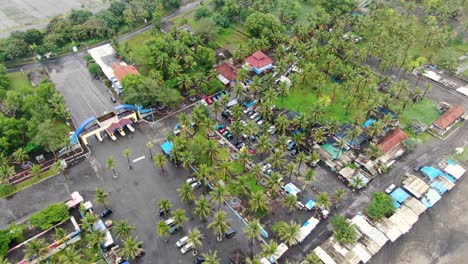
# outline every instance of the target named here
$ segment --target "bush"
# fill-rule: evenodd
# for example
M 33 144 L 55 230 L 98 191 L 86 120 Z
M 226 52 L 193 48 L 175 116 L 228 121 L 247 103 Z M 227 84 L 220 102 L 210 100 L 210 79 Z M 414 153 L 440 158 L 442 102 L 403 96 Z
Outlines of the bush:
M 100 74 L 101 70 L 100 66 L 98 64 L 94 63 L 90 63 L 89 65 L 88 63 L 88 69 L 90 73 L 94 76 L 96 76 Z
M 19 243 L 25 240 L 23 234 L 25 229 L 25 225 L 19 225 L 13 224 L 11 225 L 10 225 L 9 229 L 4 230 L 0 230 L 0 259 L 6 256 L 9 248 L 10 243 L 15 240 Z
M 14 192 L 14 187 L 12 185 L 8 184 L 0 184 L 0 197 L 5 197 L 9 195 Z
M 339 242 L 343 244 L 351 244 L 355 242 L 357 238 L 357 232 L 354 226 L 350 225 L 343 216 L 335 216 L 332 220 L 333 230 L 334 228 L 333 234 L 334 238 Z
M 54 224 L 62 222 L 68 219 L 69 217 L 68 207 L 64 203 L 54 204 L 49 206 L 43 210 L 31 216 L 29 220 L 30 224 L 43 230 L 51 228 Z
M 383 218 L 384 216 L 386 217 L 390 216 L 394 213 L 395 209 L 394 202 L 391 196 L 387 195 L 386 193 L 380 192 L 374 192 L 370 203 L 366 210 L 367 214 L 371 219 L 376 220 Z
M 207 94 L 211 95 L 217 92 L 221 91 L 226 88 L 225 87 L 222 82 L 217 79 L 212 79 L 208 84 L 208 88 L 206 92 Z
M 204 17 L 207 17 L 211 15 L 211 13 L 209 9 L 205 6 L 200 6 L 200 7 L 196 9 L 195 14 L 195 19 L 198 20 Z

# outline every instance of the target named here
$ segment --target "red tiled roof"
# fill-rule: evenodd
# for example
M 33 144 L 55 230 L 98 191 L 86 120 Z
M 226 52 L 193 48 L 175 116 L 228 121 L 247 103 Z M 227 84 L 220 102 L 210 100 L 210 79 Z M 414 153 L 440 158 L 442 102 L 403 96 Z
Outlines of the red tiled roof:
M 120 123 L 112 123 L 109 127 L 105 129 L 109 134 L 111 134 L 115 132 L 115 130 L 119 129 L 122 127 L 118 124 Z
M 228 63 L 224 63 L 222 64 L 217 66 L 216 69 L 217 72 L 230 81 L 232 81 L 236 79 L 237 77 L 237 69 L 232 64 Z
M 457 105 L 455 105 L 451 107 L 442 115 L 435 121 L 432 124 L 442 129 L 445 129 L 451 125 L 459 118 L 464 114 L 464 109 Z
M 258 69 L 262 68 L 272 63 L 272 60 L 266 55 L 261 51 L 257 51 L 245 59 L 246 62 L 251 66 Z
M 140 74 L 137 69 L 133 66 L 120 64 L 116 62 L 111 64 L 111 67 L 114 72 L 115 77 L 120 81 L 127 75 L 130 74 L 140 75 Z
M 129 119 L 122 119 L 120 120 L 119 120 L 118 124 L 122 127 L 123 127 L 128 124 L 132 124 L 133 122 Z
M 403 141 L 409 137 L 406 133 L 399 129 L 396 129 L 390 133 L 377 145 L 380 150 L 384 153 L 386 153 Z

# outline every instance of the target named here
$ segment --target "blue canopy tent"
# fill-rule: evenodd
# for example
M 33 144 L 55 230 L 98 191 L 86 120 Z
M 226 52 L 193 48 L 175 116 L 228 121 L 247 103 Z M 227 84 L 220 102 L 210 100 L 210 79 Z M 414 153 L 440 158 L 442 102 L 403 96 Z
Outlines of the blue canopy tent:
M 308 210 L 312 210 L 315 206 L 315 202 L 313 200 L 309 200 L 305 205 L 305 206 Z
M 406 200 L 410 198 L 410 195 L 400 187 L 396 189 L 389 195 L 394 199 L 394 200 L 401 204 L 405 202 Z
M 166 142 L 161 145 L 161 147 L 163 151 L 166 155 L 171 156 L 173 147 L 173 143 L 169 141 Z

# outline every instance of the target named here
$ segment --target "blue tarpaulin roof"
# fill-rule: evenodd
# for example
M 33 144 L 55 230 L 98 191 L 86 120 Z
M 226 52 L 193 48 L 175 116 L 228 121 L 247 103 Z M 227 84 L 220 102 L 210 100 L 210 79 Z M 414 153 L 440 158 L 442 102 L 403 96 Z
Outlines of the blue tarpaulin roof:
M 442 195 L 448 190 L 442 183 L 438 181 L 433 181 L 435 182 L 432 182 L 430 186 L 434 189 L 438 191 Z
M 402 203 L 408 199 L 409 197 L 410 199 L 410 195 L 400 187 L 396 189 L 390 194 L 392 198 L 396 200 L 397 202 Z
M 447 159 L 447 163 L 452 165 L 456 165 L 458 164 L 454 161 L 453 160 Z
M 315 204 L 316 203 L 312 200 L 309 200 L 305 205 L 306 208 L 310 210 L 314 208 Z
M 422 203 L 428 208 L 430 208 L 435 204 L 441 199 L 441 195 L 435 190 L 432 188 L 430 188 L 426 194 L 421 200 Z
M 455 178 L 447 174 L 436 168 L 429 166 L 424 166 L 421 170 L 422 173 L 432 181 L 433 180 L 438 176 L 441 176 L 447 178 L 449 181 L 454 182 L 455 182 Z
M 171 154 L 173 147 L 173 143 L 169 141 L 166 142 L 161 145 L 161 147 L 162 149 L 165 154 L 170 155 L 171 155 Z
M 395 208 L 400 208 L 401 206 L 401 204 L 395 200 L 393 201 L 394 203 Z

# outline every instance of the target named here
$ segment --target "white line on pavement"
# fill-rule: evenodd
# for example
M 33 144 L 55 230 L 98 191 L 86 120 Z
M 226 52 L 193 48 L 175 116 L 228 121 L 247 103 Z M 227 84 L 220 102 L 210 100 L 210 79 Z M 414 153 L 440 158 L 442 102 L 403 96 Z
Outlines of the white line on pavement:
M 145 156 L 141 156 L 141 157 L 134 159 L 133 162 L 135 163 L 143 159 L 145 159 Z

